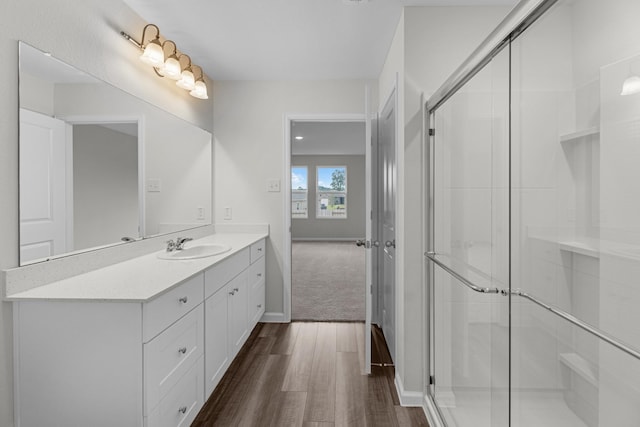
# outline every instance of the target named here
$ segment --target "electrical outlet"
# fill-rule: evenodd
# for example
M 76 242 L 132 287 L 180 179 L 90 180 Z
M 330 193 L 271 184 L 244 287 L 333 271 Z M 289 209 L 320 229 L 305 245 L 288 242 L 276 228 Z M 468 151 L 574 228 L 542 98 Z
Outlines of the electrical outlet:
M 204 207 L 200 206 L 198 206 L 197 209 L 197 220 L 204 220 L 205 218 L 205 211 Z
M 267 184 L 267 191 L 270 192 L 280 192 L 280 180 L 274 179 L 276 180 L 269 180 Z
M 232 218 L 232 208 L 230 207 L 225 207 L 224 210 L 224 215 L 223 219 L 226 220 L 231 220 Z

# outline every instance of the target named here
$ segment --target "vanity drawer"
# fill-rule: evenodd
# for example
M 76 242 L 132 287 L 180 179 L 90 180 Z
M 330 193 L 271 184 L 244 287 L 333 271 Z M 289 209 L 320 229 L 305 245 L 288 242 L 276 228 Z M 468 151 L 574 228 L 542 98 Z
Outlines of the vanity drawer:
M 165 395 L 171 390 L 180 379 L 204 353 L 204 304 L 200 305 L 152 340 L 143 346 L 144 360 L 145 397 L 145 414 L 151 412 Z
M 159 406 L 146 418 L 145 427 L 189 427 L 204 404 L 204 378 L 203 359 L 201 356 L 191 367 L 179 381 L 160 402 Z
M 203 295 L 204 277 L 201 273 L 184 282 L 168 292 L 149 302 L 143 304 L 143 342 L 148 342 L 162 331 L 190 311 L 204 300 Z
M 265 256 L 265 239 L 263 239 L 251 245 L 250 250 L 251 248 L 251 263 L 255 262 L 259 259 Z
M 245 248 L 245 249 L 217 264 L 205 271 L 205 298 L 207 298 L 216 292 L 249 266 L 250 262 L 250 248 Z
M 249 309 L 249 333 L 257 323 L 261 318 L 265 311 L 265 284 L 264 279 L 260 284 L 253 289 L 250 294 Z
M 248 277 L 250 289 L 252 289 L 260 284 L 265 278 L 265 258 L 263 257 L 249 267 L 248 273 Z

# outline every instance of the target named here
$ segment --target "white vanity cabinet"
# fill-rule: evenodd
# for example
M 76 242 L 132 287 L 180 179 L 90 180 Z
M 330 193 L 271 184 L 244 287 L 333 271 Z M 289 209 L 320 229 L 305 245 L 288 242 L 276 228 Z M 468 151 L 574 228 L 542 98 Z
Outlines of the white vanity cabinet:
M 265 240 L 260 240 L 237 254 L 205 271 L 205 363 L 206 395 L 211 394 L 231 362 L 242 346 L 264 312 L 264 277 L 265 273 L 264 254 Z
M 65 426 L 139 426 L 144 427 L 189 426 L 204 403 L 204 306 L 204 275 L 200 273 L 149 302 L 43 301 L 22 301 L 15 304 L 16 425 L 20 427 Z
M 159 260 L 154 254 L 21 293 L 7 296 L 14 304 L 15 427 L 70 426 L 112 427 L 173 427 L 190 425 L 244 343 L 264 312 L 265 240 L 263 236 L 235 235 L 236 248 L 225 257 L 212 262 L 194 260 L 186 262 Z

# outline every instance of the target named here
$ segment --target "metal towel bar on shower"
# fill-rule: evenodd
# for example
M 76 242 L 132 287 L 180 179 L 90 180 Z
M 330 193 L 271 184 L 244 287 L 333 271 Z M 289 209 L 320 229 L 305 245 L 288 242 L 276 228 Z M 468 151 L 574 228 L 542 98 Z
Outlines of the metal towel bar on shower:
M 524 298 L 566 320 L 576 326 L 606 342 L 640 361 L 640 351 L 637 350 L 621 342 L 609 334 L 583 321 L 559 308 L 552 305 L 548 304 L 529 294 L 520 290 L 501 290 L 497 288 L 487 288 L 478 286 L 466 278 L 457 273 L 445 264 L 438 260 L 434 251 L 425 253 L 426 258 L 453 276 L 470 289 L 480 293 L 499 293 L 506 296 L 510 294 Z

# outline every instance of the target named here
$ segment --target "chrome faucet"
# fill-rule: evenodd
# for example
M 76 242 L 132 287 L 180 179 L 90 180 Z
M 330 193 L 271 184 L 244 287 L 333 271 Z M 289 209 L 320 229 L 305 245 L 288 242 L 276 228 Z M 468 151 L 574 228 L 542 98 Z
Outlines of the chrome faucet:
M 187 237 L 181 238 L 183 237 L 177 237 L 176 240 L 175 246 L 175 250 L 180 250 L 184 249 L 184 246 L 186 242 L 194 240 L 192 239 L 194 238 Z
M 176 250 L 176 243 L 173 239 L 166 241 L 167 245 L 166 250 L 166 252 L 174 252 L 172 251 Z

